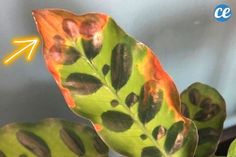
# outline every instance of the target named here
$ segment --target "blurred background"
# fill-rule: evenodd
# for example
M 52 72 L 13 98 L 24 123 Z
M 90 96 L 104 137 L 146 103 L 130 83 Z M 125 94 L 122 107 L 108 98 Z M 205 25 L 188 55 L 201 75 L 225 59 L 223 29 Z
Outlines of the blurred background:
M 229 127 L 236 124 L 236 37 L 236 1 L 216 1 L 209 0 L 205 1 L 185 0 L 172 1 L 168 0 L 153 0 L 145 1 L 129 0 L 125 1 L 117 0 L 69 0 L 65 1 L 57 0 L 9 0 L 7 1 L 0 1 L 0 60 L 15 49 L 11 44 L 11 39 L 17 37 L 33 35 L 38 35 L 31 14 L 31 10 L 41 8 L 61 8 L 70 10 L 80 14 L 88 12 L 102 12 L 111 15 L 122 28 L 128 33 L 140 41 L 151 47 L 159 58 L 166 71 L 172 76 L 177 86 L 180 92 L 193 82 L 199 81 L 206 83 L 218 89 L 225 99 L 227 104 L 227 119 L 225 123 L 225 128 Z M 72 114 L 67 107 L 63 98 L 54 81 L 46 68 L 42 57 L 40 48 L 34 61 L 26 63 L 23 57 L 11 65 L 7 67 L 0 65 L 0 125 L 17 121 L 34 121 L 48 117 L 57 117 L 66 118 L 72 120 L 78 120 L 79 118 Z M 229 5 L 233 13 L 232 17 L 227 22 L 223 23 L 216 22 L 213 16 L 215 5 L 225 3 Z

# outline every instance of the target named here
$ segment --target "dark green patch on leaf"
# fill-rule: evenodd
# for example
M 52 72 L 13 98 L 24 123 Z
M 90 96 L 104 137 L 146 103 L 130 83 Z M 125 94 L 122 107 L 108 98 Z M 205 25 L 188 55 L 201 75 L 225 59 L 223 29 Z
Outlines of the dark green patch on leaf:
M 6 157 L 6 156 L 1 150 L 0 153 L 0 157 Z
M 128 45 L 124 43 L 119 43 L 114 47 L 112 51 L 111 66 L 111 76 L 112 86 L 117 90 L 118 90 L 124 86 L 127 82 L 131 74 L 132 70 L 132 56 L 131 51 Z
M 87 126 L 85 126 L 83 130 L 84 132 L 88 134 L 92 137 L 93 137 L 93 145 L 96 150 L 99 154 L 107 154 L 108 150 L 109 150 L 105 143 L 100 139 L 95 130 Z
M 208 142 L 214 143 L 214 142 L 218 141 L 219 136 L 220 132 L 217 130 L 213 128 L 207 127 L 208 128 L 203 128 L 198 131 L 199 136 L 199 140 L 198 145 L 204 144 Z
M 115 107 L 120 104 L 119 103 L 117 100 L 113 100 L 110 102 L 112 107 Z
M 97 44 L 97 43 L 94 42 L 94 39 L 86 40 L 87 39 L 82 39 L 82 43 L 84 51 L 85 54 L 88 59 L 91 60 L 96 57 L 99 53 L 102 47 L 102 43 Z
M 51 154 L 49 149 L 46 143 L 38 136 L 30 132 L 22 130 L 21 130 L 16 133 L 17 140 L 27 149 L 31 152 L 38 157 L 51 157 Z
M 189 94 L 189 98 L 190 102 L 194 105 L 198 105 L 200 102 L 201 96 L 198 90 L 194 88 L 190 90 Z
M 25 154 L 21 154 L 21 155 L 18 156 L 20 157 L 29 157 Z M 0 155 L 0 157 L 1 157 L 1 156 Z
M 160 110 L 163 99 L 163 91 L 160 89 L 152 89 L 155 88 L 156 81 L 147 81 L 149 82 L 145 83 L 141 90 L 140 94 L 138 110 L 138 114 L 140 121 L 144 124 L 148 122 L 154 118 L 155 116 L 159 111 Z M 150 92 L 151 91 L 153 92 Z
M 147 147 L 143 148 L 141 155 L 141 157 L 162 157 L 162 154 L 159 149 L 153 146 L 149 146 L 151 147 Z
M 190 116 L 188 106 L 186 104 L 182 102 L 181 105 L 181 112 L 185 117 L 189 118 Z
M 157 126 L 157 127 L 153 129 L 152 134 L 153 138 L 157 140 L 162 138 L 162 137 L 166 135 L 166 129 L 162 126 L 161 125 Z
M 85 148 L 83 143 L 79 136 L 77 135 L 72 131 L 68 129 L 64 128 L 63 127 L 60 131 L 60 136 L 62 140 L 69 149 L 77 155 L 82 156 L 85 154 Z
M 145 134 L 141 134 L 143 135 L 140 135 L 140 138 L 143 140 L 147 139 L 147 136 Z
M 110 66 L 106 64 L 105 64 L 102 69 L 103 74 L 104 76 L 107 75 L 108 71 L 109 73 L 110 67 Z
M 95 148 L 99 154 L 107 154 L 109 150 L 108 148 L 102 140 L 97 136 L 95 136 L 94 139 L 94 143 L 93 143 Z
M 211 119 L 217 115 L 220 111 L 220 108 L 218 104 L 207 104 L 210 106 L 204 106 L 202 110 L 199 111 L 195 114 L 193 119 L 197 121 L 206 121 Z
M 69 65 L 74 63 L 81 57 L 80 52 L 71 46 L 70 46 L 66 48 L 65 53 L 65 57 L 64 55 L 65 58 L 64 65 Z
M 94 76 L 82 73 L 71 73 L 67 78 L 65 84 L 64 82 L 64 87 L 65 87 L 72 91 L 72 92 L 76 92 L 78 94 L 82 95 L 86 95 L 94 93 L 101 87 L 102 87 L 102 84 L 100 80 L 95 77 Z
M 210 98 L 205 98 L 201 101 L 200 106 L 201 108 L 205 108 L 210 106 L 212 101 L 212 99 Z
M 130 116 L 130 115 L 117 111 L 106 111 L 108 112 L 104 112 L 101 116 L 102 116 L 102 119 L 104 126 L 110 130 L 114 131 L 115 132 L 122 132 L 127 130 L 131 127 L 133 123 L 133 119 Z
M 183 121 L 179 121 L 179 122 L 174 123 L 169 129 L 167 132 L 167 135 L 165 143 L 165 150 L 168 154 L 172 154 L 176 152 L 176 151 L 180 149 L 183 144 L 184 140 L 184 136 L 181 132 L 183 131 L 184 127 L 184 123 Z
M 88 134 L 93 137 L 96 136 L 97 136 L 97 134 L 95 130 L 88 126 L 85 126 L 83 130 L 83 132 L 87 133 Z
M 138 100 L 138 96 L 133 92 L 129 94 L 126 98 L 125 102 L 128 107 L 130 107 L 135 104 Z

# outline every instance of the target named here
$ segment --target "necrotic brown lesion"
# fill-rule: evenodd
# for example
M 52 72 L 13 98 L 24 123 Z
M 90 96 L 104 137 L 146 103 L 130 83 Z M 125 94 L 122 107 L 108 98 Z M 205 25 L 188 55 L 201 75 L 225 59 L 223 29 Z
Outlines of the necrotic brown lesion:
M 164 95 L 163 90 L 158 87 L 158 82 L 154 80 L 150 80 L 146 82 L 141 89 L 140 96 L 139 96 L 138 115 L 140 120 L 143 124 L 147 123 L 153 119 L 159 111 L 161 107 L 163 101 L 163 97 Z
M 87 15 L 83 21 L 81 22 L 79 31 L 80 33 L 81 34 L 86 37 L 89 38 L 90 38 L 97 32 L 101 29 L 100 22 L 99 24 L 99 19 L 94 16 Z
M 79 28 L 76 22 L 77 21 L 75 21 L 72 19 L 67 18 L 65 19 L 64 19 L 62 23 L 62 27 L 65 33 L 71 37 L 75 37 L 79 36 Z
M 154 139 L 158 140 L 165 136 L 166 134 L 166 127 L 165 129 L 162 125 L 158 125 L 160 126 L 155 127 L 152 132 L 152 134 Z
M 64 42 L 65 42 L 63 38 L 61 36 L 57 35 L 55 35 L 54 38 L 54 43 L 50 49 L 48 54 L 49 58 L 58 64 L 68 65 L 73 64 L 81 57 L 81 53 L 75 48 L 71 46 L 65 45 Z

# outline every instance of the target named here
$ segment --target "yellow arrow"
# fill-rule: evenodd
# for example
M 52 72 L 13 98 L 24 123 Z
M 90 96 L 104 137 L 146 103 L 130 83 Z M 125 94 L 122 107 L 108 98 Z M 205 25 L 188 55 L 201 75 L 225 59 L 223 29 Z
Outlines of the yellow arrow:
M 5 58 L 3 61 L 3 64 L 10 64 L 12 63 L 18 58 L 22 55 L 25 54 L 26 59 L 27 61 L 31 61 L 32 60 L 35 53 L 40 42 L 38 41 L 40 41 L 38 37 L 30 37 L 28 38 L 23 38 L 17 39 L 13 39 L 12 44 L 20 45 L 20 48 L 16 50 Z

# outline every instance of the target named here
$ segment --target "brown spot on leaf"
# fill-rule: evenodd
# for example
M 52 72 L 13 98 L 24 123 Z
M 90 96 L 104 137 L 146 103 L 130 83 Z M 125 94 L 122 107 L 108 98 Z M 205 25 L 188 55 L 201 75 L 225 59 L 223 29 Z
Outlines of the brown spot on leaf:
M 162 89 L 159 88 L 158 83 L 158 82 L 154 80 L 149 80 L 151 81 L 146 82 L 143 86 L 140 93 L 138 109 L 138 114 L 139 118 L 142 123 L 146 123 L 153 119 L 159 111 L 160 110 L 163 99 L 163 94 L 164 96 Z
M 99 21 L 96 17 L 92 16 L 85 18 L 84 22 L 83 20 L 80 26 L 80 34 L 81 34 L 86 37 L 89 38 L 91 38 L 96 32 L 100 31 L 101 27 L 99 23 Z
M 162 138 L 162 137 L 166 135 L 166 129 L 162 126 L 161 125 L 157 126 L 157 127 L 153 129 L 152 134 L 154 138 L 154 139 L 158 140 Z
M 71 64 L 75 63 L 81 56 L 80 52 L 78 50 L 71 46 L 64 45 L 64 39 L 59 36 L 60 35 L 55 35 L 54 38 L 54 44 L 49 50 L 49 54 L 48 54 L 50 58 L 51 59 L 58 64 L 70 65 Z
M 55 45 L 62 45 L 66 42 L 65 41 L 60 35 L 56 35 L 53 37 Z
M 175 123 L 168 129 L 167 134 L 167 135 L 165 143 L 165 150 L 168 154 L 172 154 L 179 150 L 182 146 L 184 142 L 184 136 L 182 132 L 184 128 L 184 122 L 182 121 L 180 121 Z
M 72 19 L 64 19 L 62 23 L 62 27 L 66 34 L 67 34 L 71 37 L 75 37 L 79 36 L 79 29 L 77 25 L 76 21 L 75 21 Z

